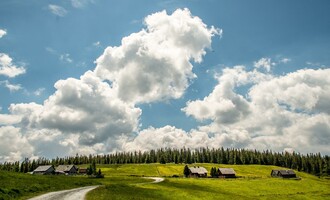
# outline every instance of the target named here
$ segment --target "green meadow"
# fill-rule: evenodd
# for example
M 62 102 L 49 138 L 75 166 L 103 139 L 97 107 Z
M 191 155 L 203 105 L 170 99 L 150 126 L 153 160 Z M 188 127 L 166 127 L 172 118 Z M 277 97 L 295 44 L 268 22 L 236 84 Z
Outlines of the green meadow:
M 271 166 L 249 165 L 228 165 L 206 164 L 200 164 L 197 166 L 204 166 L 209 172 L 212 167 L 219 167 L 234 168 L 237 174 L 240 178 L 235 179 L 191 178 L 182 178 L 184 165 L 170 164 L 142 164 L 140 165 L 100 165 L 101 169 L 109 180 L 105 185 L 91 192 L 87 196 L 87 200 L 110 199 L 204 199 L 290 199 L 330 199 L 330 180 L 325 178 L 319 178 L 309 174 L 297 172 L 297 175 L 301 178 L 300 180 L 276 178 L 271 178 L 270 173 L 272 169 L 277 169 L 280 167 Z M 128 177 L 152 176 L 160 176 L 165 177 L 165 181 L 157 184 L 135 184 L 122 182 L 117 184 L 121 177 Z M 182 176 L 178 178 L 172 178 L 173 174 Z
M 237 174 L 241 178 L 231 179 L 207 178 L 183 178 L 183 172 L 184 164 L 134 164 L 112 165 L 97 165 L 105 175 L 105 179 L 91 179 L 84 176 L 38 176 L 34 175 L 0 171 L 0 199 L 24 199 L 44 193 L 54 191 L 90 185 L 101 185 L 100 187 L 87 194 L 87 200 L 111 199 L 217 199 L 330 199 L 330 180 L 325 177 L 320 178 L 306 173 L 296 172 L 301 179 L 297 180 L 291 179 L 271 178 L 270 173 L 272 169 L 278 169 L 279 167 L 272 166 L 252 165 L 228 165 L 206 164 L 202 163 L 195 166 L 204 166 L 209 172 L 212 167 L 223 167 L 234 168 Z M 165 177 L 165 181 L 155 184 L 147 184 L 153 180 L 143 178 L 146 177 Z M 172 177 L 174 175 L 181 176 L 177 178 Z

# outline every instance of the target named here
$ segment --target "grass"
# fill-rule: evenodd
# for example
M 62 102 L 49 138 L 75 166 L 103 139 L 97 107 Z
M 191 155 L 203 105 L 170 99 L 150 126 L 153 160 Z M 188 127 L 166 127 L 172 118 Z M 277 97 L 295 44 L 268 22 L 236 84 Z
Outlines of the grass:
M 80 187 L 91 185 L 95 185 L 100 184 L 94 179 L 89 179 L 86 177 L 82 177 L 74 176 L 70 177 L 66 176 L 47 176 L 26 174 L 11 172 L 4 171 L 0 171 L 0 200 L 15 199 L 26 199 L 30 197 L 39 195 L 40 194 L 49 192 L 53 191 L 62 190 Z
M 182 175 L 184 165 L 166 164 L 167 165 L 155 164 L 142 164 L 138 165 L 100 165 L 101 169 L 105 172 L 107 178 L 113 181 L 103 184 L 106 185 L 91 192 L 87 195 L 87 200 L 112 199 L 197 199 L 291 199 L 330 199 L 330 180 L 303 173 L 297 172 L 301 180 L 297 180 L 276 178 L 270 178 L 270 170 L 280 168 L 273 166 L 247 165 L 227 165 L 205 164 L 198 164 L 210 171 L 211 167 L 225 167 L 234 168 L 238 176 L 243 177 L 236 179 L 214 179 L 208 178 L 204 179 L 190 178 L 170 178 L 174 175 Z M 138 184 L 126 183 L 125 181 L 115 182 L 120 180 L 124 177 L 131 177 L 133 176 L 163 176 L 167 177 L 164 182 L 156 184 Z
M 87 200 L 114 199 L 178 199 L 182 200 L 187 199 L 191 200 L 198 199 L 277 199 L 330 199 L 330 180 L 323 178 L 300 172 L 297 173 L 301 180 L 274 178 L 270 177 L 270 170 L 280 168 L 273 166 L 247 165 L 228 165 L 206 164 L 198 164 L 204 167 L 209 171 L 213 167 L 226 167 L 233 168 L 241 178 L 234 179 L 190 178 L 183 178 L 183 164 L 126 164 L 122 165 L 97 165 L 105 175 L 105 179 L 92 179 L 82 176 L 38 176 L 34 175 L 0 171 L 0 199 L 25 199 L 47 192 L 67 189 L 89 185 L 103 185 L 87 194 Z M 142 177 L 161 176 L 166 177 L 165 181 L 157 184 L 140 184 L 153 181 Z M 179 175 L 181 178 L 172 178 L 173 175 Z

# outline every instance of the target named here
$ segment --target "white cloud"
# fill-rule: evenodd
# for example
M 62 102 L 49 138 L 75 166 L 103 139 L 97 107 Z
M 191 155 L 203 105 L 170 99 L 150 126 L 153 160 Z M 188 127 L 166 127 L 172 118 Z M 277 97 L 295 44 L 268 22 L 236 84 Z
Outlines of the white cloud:
M 61 54 L 59 58 L 62 62 L 71 63 L 73 62 L 72 57 L 71 59 L 70 54 L 66 53 L 67 54 Z
M 14 104 L 10 106 L 11 113 L 17 115 L 22 115 L 24 126 L 33 128 L 42 129 L 57 130 L 64 134 L 75 134 L 79 136 L 79 141 L 83 144 L 94 144 L 105 140 L 110 137 L 114 138 L 123 134 L 130 134 L 138 130 L 138 121 L 141 114 L 141 110 L 133 105 L 125 103 L 115 97 L 112 90 L 107 83 L 103 82 L 98 78 L 94 76 L 93 72 L 88 71 L 79 79 L 70 78 L 66 80 L 60 80 L 55 84 L 56 92 L 47 99 L 43 105 L 34 104 Z
M 89 4 L 92 3 L 94 3 L 94 0 L 71 0 L 71 3 L 74 8 L 83 8 Z
M 330 74 L 330 69 L 319 70 L 307 69 L 299 70 L 280 77 L 275 78 L 267 82 L 262 82 L 256 85 L 251 89 L 250 94 L 252 101 L 257 103 L 261 105 L 283 105 L 287 106 L 291 110 L 300 110 L 308 112 L 325 112 L 330 114 L 330 109 L 327 108 L 329 104 L 326 102 L 330 102 L 330 81 L 328 77 Z
M 50 53 L 53 54 L 55 54 L 56 56 L 57 52 L 57 51 L 50 47 L 46 47 L 45 50 Z
M 256 62 L 254 62 L 254 67 L 259 68 L 264 68 L 268 73 L 271 69 L 271 67 L 276 65 L 273 61 L 272 63 L 270 58 L 262 58 Z
M 0 162 L 12 162 L 23 159 L 23 158 L 32 156 L 33 154 L 33 148 L 29 143 L 27 139 L 20 134 L 20 129 L 12 126 L 1 126 L 0 129 Z
M 198 128 L 204 132 L 218 134 L 225 134 L 232 135 L 233 130 L 239 130 L 248 134 L 248 143 L 244 143 L 243 147 L 262 149 L 271 149 L 277 151 L 281 151 L 286 148 L 291 148 L 304 153 L 320 151 L 324 153 L 330 153 L 325 143 L 329 144 L 330 132 L 330 109 L 330 80 L 327 78 L 330 74 L 330 69 L 318 70 L 307 69 L 301 70 L 277 77 L 269 74 L 259 72 L 255 70 L 251 71 L 247 71 L 241 67 L 224 69 L 222 74 L 218 78 L 219 82 L 210 95 L 201 100 L 190 101 L 183 110 L 186 114 L 194 117 L 199 120 L 212 120 L 211 124 Z M 246 97 L 242 96 L 236 92 L 236 88 L 244 86 L 252 85 Z
M 189 132 L 185 132 L 184 130 L 176 128 L 172 126 L 167 126 L 159 128 L 150 127 L 147 129 L 143 130 L 139 133 L 137 137 L 130 141 L 125 141 L 123 146 L 123 150 L 127 151 L 131 151 L 142 150 L 142 151 L 155 149 L 162 148 L 182 148 L 184 147 L 193 149 L 198 148 L 206 147 L 213 148 L 225 147 L 232 148 L 241 148 L 247 146 L 251 139 L 246 131 L 234 130 L 229 134 L 227 133 L 218 133 L 210 135 L 204 130 L 192 130 Z
M 271 76 L 255 71 L 247 72 L 243 66 L 237 66 L 233 68 L 228 68 L 224 69 L 222 75 L 217 75 L 217 77 L 219 84 L 214 88 L 213 92 L 202 100 L 197 100 L 188 102 L 186 107 L 182 109 L 186 114 L 194 117 L 199 120 L 211 119 L 220 123 L 228 124 L 234 123 L 241 120 L 251 113 L 251 108 L 248 101 L 242 95 L 235 93 L 234 89 L 239 86 L 244 85 L 251 83 L 255 83 L 261 80 L 269 80 Z
M 21 118 L 19 116 L 6 114 L 0 114 L 0 126 L 7 125 L 11 125 L 19 123 L 21 120 Z
M 291 61 L 291 59 L 287 58 L 283 58 L 278 62 L 283 63 L 287 63 Z
M 20 84 L 12 84 L 7 80 L 3 81 L 0 81 L 0 85 L 3 85 L 11 91 L 9 92 L 14 92 L 19 90 L 23 88 L 22 87 Z
M 7 34 L 7 31 L 2 29 L 0 29 L 0 38 L 1 38 Z
M 93 46 L 100 47 L 101 44 L 100 41 L 96 41 L 98 42 L 94 42 L 93 45 Z
M 45 88 L 38 88 L 38 89 L 33 92 L 33 93 L 35 96 L 39 96 L 42 95 L 42 94 L 45 90 Z
M 17 76 L 21 74 L 24 74 L 26 71 L 24 67 L 19 67 L 15 65 L 12 63 L 12 59 L 9 55 L 2 53 L 0 53 L 0 75 L 2 75 L 7 76 L 11 78 Z
M 108 47 L 100 57 L 96 61 L 97 66 L 95 70 L 97 75 L 104 79 L 111 81 L 118 95 L 122 100 L 130 102 L 148 102 L 166 100 L 172 98 L 176 99 L 181 97 L 188 86 L 190 81 L 197 76 L 192 71 L 193 66 L 189 61 L 201 62 L 206 48 L 211 48 L 211 39 L 213 35 L 220 32 L 213 27 L 209 28 L 197 17 L 192 16 L 188 9 L 182 10 L 178 9 L 172 15 L 168 15 L 165 11 L 152 14 L 145 18 L 145 22 L 146 28 L 137 33 L 134 33 L 122 39 L 121 46 L 115 47 Z
M 63 17 L 68 13 L 66 9 L 60 6 L 52 4 L 50 4 L 49 3 L 48 8 L 54 15 L 61 17 Z

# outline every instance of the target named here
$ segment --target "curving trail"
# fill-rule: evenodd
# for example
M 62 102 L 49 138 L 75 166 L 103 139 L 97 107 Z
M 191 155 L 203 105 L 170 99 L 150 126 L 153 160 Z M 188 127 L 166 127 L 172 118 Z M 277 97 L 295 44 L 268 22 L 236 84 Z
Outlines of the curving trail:
M 39 196 L 29 199 L 30 200 L 84 200 L 87 193 L 92 190 L 100 186 L 86 186 L 88 187 L 84 187 L 67 190 L 52 192 Z M 151 179 L 155 180 L 153 182 L 145 183 L 139 183 L 142 184 L 147 184 L 158 183 L 163 181 L 166 179 L 159 177 L 144 177 L 147 179 Z
M 85 195 L 90 191 L 100 186 L 86 186 L 88 187 L 84 187 L 67 190 L 52 192 L 39 196 L 29 199 L 30 200 L 83 200 L 85 199 Z
M 154 181 L 149 183 L 145 183 L 143 184 L 157 183 L 164 181 L 166 179 L 159 177 L 144 177 L 144 178 L 149 179 L 153 179 Z

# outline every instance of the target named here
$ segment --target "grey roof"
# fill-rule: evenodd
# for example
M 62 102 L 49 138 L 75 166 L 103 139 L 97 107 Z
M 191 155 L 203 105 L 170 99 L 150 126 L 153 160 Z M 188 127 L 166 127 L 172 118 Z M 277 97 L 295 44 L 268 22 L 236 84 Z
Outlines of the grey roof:
M 231 174 L 236 174 L 236 172 L 231 168 L 219 168 L 219 172 L 220 171 L 222 175 Z
M 56 167 L 56 171 L 63 171 L 61 172 L 69 171 L 74 167 L 76 166 L 72 165 L 58 165 L 60 166 Z
M 283 175 L 295 175 L 295 172 L 292 170 L 277 170 Z
M 190 173 L 197 174 L 203 174 L 207 173 L 207 170 L 203 167 L 191 167 L 188 169 L 192 172 Z
M 34 172 L 42 172 L 46 171 L 50 168 L 52 168 L 52 165 L 42 165 L 44 166 L 40 166 L 35 169 Z

